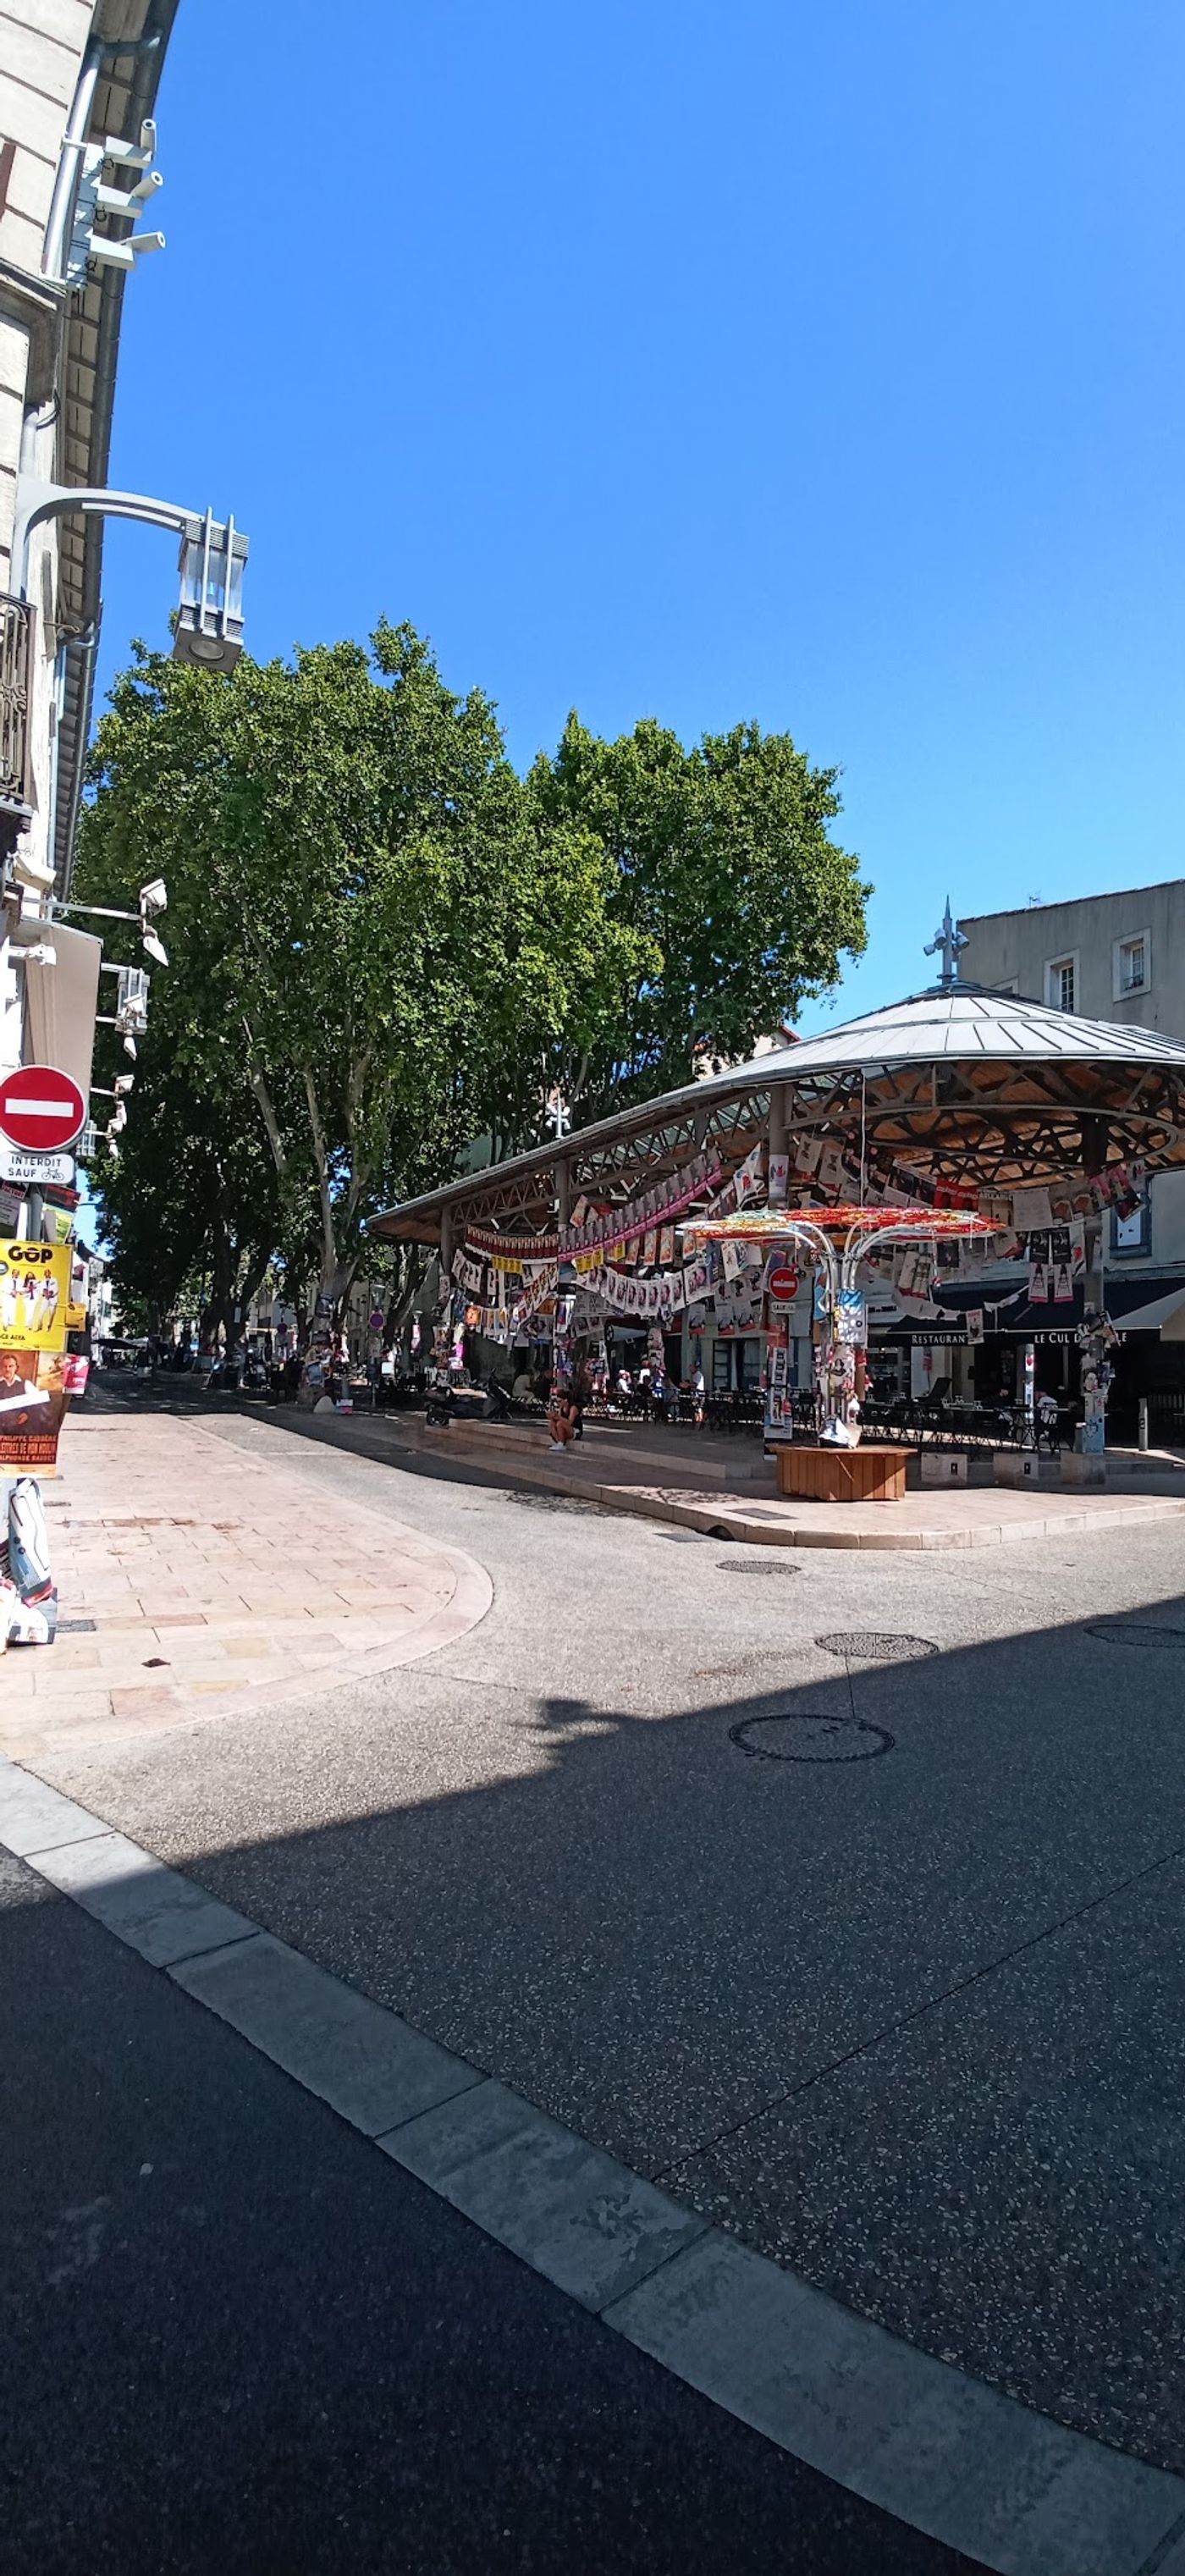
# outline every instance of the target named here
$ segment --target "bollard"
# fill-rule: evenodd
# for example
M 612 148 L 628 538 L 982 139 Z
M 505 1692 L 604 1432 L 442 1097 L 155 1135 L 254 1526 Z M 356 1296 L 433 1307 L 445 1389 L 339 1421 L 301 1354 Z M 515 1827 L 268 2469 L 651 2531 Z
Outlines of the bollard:
M 1146 1397 L 1140 1397 L 1138 1401 L 1138 1449 L 1142 1452 L 1146 1452 L 1149 1444 L 1148 1435 L 1148 1401 Z

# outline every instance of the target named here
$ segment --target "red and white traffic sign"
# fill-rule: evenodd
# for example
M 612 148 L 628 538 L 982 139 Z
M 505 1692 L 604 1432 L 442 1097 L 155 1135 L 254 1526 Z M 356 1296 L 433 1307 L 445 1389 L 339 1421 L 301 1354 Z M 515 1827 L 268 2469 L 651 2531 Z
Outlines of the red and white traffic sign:
M 790 1305 L 794 1300 L 800 1283 L 800 1274 L 793 1266 L 785 1265 L 773 1269 L 769 1277 L 768 1288 L 771 1299 L 778 1304 Z
M 35 1065 L 20 1068 L 0 1079 L 0 1136 L 27 1152 L 50 1154 L 66 1148 L 78 1137 L 86 1120 L 86 1104 L 82 1091 L 69 1075 L 54 1067 Z

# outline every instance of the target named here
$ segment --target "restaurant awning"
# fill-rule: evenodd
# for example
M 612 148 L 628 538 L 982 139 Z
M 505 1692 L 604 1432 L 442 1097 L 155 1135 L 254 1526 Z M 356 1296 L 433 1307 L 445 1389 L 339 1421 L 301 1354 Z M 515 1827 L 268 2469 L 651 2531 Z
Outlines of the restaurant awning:
M 1030 1302 L 1024 1278 L 1011 1289 L 1004 1283 L 952 1285 L 943 1289 L 937 1313 L 929 1319 L 903 1309 L 896 1312 L 873 1311 L 873 1338 L 932 1339 L 946 1333 L 963 1331 L 967 1314 L 978 1311 L 983 1314 L 985 1338 L 1001 1333 L 1037 1339 L 1050 1333 L 1075 1332 L 1083 1320 L 1083 1291 L 1079 1284 L 1070 1300 Z M 1185 1338 L 1185 1273 L 1184 1269 L 1169 1279 L 1162 1274 L 1156 1281 L 1122 1278 L 1109 1271 L 1104 1285 L 1108 1318 L 1122 1332 L 1162 1330 L 1181 1314 L 1182 1332 L 1169 1338 Z

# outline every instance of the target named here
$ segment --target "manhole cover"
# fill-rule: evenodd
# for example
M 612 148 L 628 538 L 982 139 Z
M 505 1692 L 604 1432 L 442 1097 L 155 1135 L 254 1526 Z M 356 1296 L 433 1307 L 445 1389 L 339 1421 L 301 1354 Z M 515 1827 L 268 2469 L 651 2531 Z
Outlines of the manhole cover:
M 1100 1623 L 1089 1626 L 1086 1633 L 1093 1638 L 1139 1648 L 1162 1649 L 1185 1649 L 1185 1629 L 1158 1626 L 1133 1620 Z
M 86 1633 L 96 1632 L 96 1621 L 89 1618 L 59 1618 L 57 1625 L 57 1634 Z
M 757 1576 L 783 1575 L 799 1571 L 798 1567 L 775 1560 L 769 1562 L 754 1560 L 738 1560 L 730 1558 L 717 1561 L 717 1569 L 738 1575 Z
M 840 1658 L 884 1662 L 906 1661 L 935 1654 L 940 1650 L 933 1641 L 903 1633 L 854 1631 L 850 1632 L 831 1632 L 817 1637 L 815 1641 L 820 1648 Z
M 729 1729 L 730 1740 L 744 1753 L 766 1759 L 811 1763 L 842 1763 L 872 1758 L 893 1749 L 894 1737 L 884 1729 L 856 1718 L 817 1713 L 789 1713 L 748 1719 Z

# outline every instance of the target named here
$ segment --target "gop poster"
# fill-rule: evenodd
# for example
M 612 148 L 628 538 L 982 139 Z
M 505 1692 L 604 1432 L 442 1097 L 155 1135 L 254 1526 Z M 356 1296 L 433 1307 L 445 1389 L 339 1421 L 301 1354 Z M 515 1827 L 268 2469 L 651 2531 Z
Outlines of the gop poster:
M 70 1394 L 76 1390 L 77 1367 L 65 1353 L 71 1253 L 68 1246 L 0 1239 L 0 1471 L 54 1473 L 59 1433 Z

